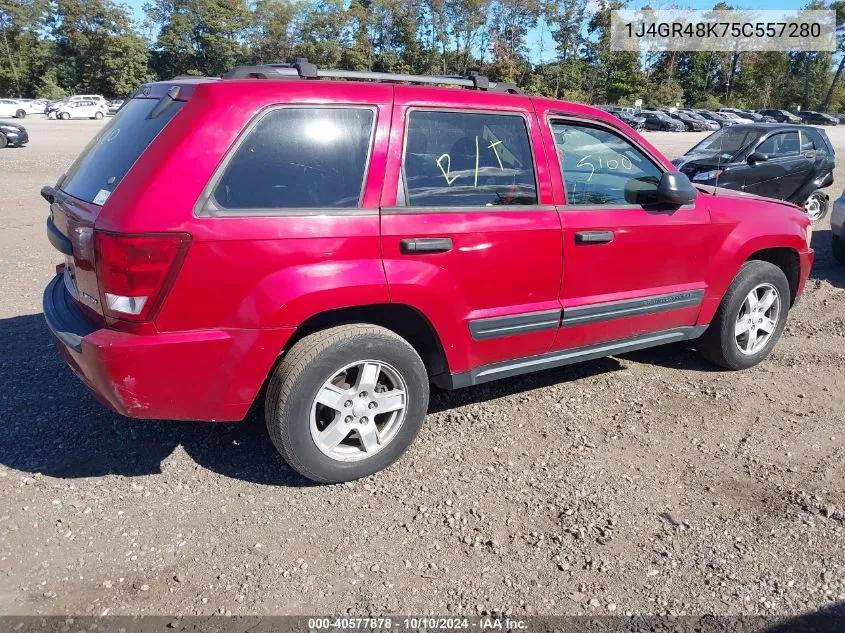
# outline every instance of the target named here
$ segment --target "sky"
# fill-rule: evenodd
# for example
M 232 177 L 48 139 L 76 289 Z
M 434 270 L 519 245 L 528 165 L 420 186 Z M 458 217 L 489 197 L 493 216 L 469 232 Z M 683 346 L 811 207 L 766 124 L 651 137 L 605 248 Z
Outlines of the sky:
M 529 33 L 528 42 L 530 54 L 530 61 L 534 64 L 551 61 L 554 57 L 554 43 L 547 25 L 541 23 Z M 674 9 L 683 8 L 703 10 L 710 10 L 718 0 L 694 0 L 671 2 L 664 0 L 634 0 L 625 8 L 636 9 L 648 5 L 654 9 L 670 8 Z M 766 0 L 765 5 L 766 10 L 796 10 L 807 4 L 807 0 Z M 123 0 L 132 10 L 140 28 L 144 19 L 143 5 L 150 0 Z M 760 10 L 761 0 L 725 0 L 736 9 Z M 145 33 L 148 37 L 153 34 Z M 289 60 L 277 60 L 283 62 Z

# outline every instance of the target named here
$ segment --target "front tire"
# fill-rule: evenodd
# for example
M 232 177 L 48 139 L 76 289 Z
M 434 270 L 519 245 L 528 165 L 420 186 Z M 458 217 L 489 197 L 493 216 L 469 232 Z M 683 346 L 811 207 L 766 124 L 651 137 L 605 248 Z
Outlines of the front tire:
M 790 303 L 790 292 L 788 280 L 782 270 L 773 264 L 758 260 L 752 260 L 744 263 L 725 295 L 710 325 L 697 344 L 699 353 L 708 360 L 719 366 L 732 370 L 746 369 L 759 363 L 769 355 L 783 332 Z
M 841 264 L 845 265 L 845 240 L 838 236 L 834 234 L 832 236 L 832 253 L 835 259 Z
M 425 367 L 417 352 L 407 341 L 385 328 L 364 324 L 336 326 L 304 337 L 289 350 L 271 377 L 265 401 L 265 421 L 273 444 L 288 464 L 306 478 L 322 483 L 346 482 L 370 475 L 389 466 L 399 458 L 412 443 L 423 423 L 428 406 L 429 382 Z
M 5 148 L 8 144 L 8 140 L 6 136 L 1 133 L 0 134 L 0 149 L 1 149 Z
M 18 118 L 22 119 L 26 117 L 26 111 L 22 109 L 16 111 L 15 116 L 17 118 Z
M 59 116 L 60 119 L 65 120 L 69 120 L 70 118 L 70 114 L 68 113 L 60 113 Z

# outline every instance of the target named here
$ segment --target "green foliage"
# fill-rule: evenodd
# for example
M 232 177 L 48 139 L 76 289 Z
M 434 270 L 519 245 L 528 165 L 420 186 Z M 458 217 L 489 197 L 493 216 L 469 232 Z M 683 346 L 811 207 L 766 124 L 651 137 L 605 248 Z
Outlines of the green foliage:
M 302 55 L 321 67 L 399 72 L 461 74 L 478 69 L 493 80 L 517 83 L 527 93 L 575 101 L 629 105 L 641 97 L 649 106 L 691 105 L 713 109 L 724 105 L 748 107 L 794 107 L 797 103 L 814 109 L 835 110 L 845 106 L 845 0 L 836 0 L 826 6 L 837 14 L 838 53 L 725 52 L 615 52 L 610 49 L 610 11 L 627 7 L 628 0 L 301 0 L 147 0 L 144 27 L 151 40 L 143 39 L 127 8 L 114 0 L 0 0 L 0 95 L 54 98 L 82 91 L 124 97 L 141 83 L 181 75 L 218 75 L 238 64 L 279 63 Z M 544 29 L 543 64 L 535 63 L 537 27 Z M 823 0 L 810 0 L 809 8 L 825 7 Z M 722 1 L 714 9 L 730 8 Z M 549 57 L 549 34 L 553 50 Z

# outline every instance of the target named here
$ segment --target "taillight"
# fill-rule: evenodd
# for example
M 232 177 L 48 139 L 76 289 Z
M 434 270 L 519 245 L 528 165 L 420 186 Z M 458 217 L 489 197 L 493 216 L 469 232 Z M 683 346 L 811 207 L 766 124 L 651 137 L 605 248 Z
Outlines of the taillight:
M 115 234 L 96 231 L 96 268 L 104 314 L 119 319 L 134 321 L 142 321 L 152 319 L 173 283 L 190 244 L 190 235 L 182 233 L 156 234 Z

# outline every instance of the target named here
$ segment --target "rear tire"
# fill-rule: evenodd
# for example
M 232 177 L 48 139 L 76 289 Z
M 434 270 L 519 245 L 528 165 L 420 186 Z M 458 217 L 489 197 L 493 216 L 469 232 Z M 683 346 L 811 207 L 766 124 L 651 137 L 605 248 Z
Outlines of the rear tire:
M 96 112 L 94 116 L 94 119 L 99 120 L 103 119 L 103 114 L 100 112 Z
M 835 259 L 841 264 L 845 265 L 845 240 L 838 236 L 834 234 L 832 237 L 832 253 Z
M 699 353 L 705 358 L 715 364 L 730 370 L 746 369 L 759 363 L 769 355 L 780 337 L 785 326 L 790 302 L 790 292 L 788 280 L 782 270 L 773 264 L 764 261 L 752 260 L 744 263 L 725 295 L 714 317 L 705 333 L 698 339 L 697 346 Z M 749 299 L 753 290 L 760 298 L 759 308 L 766 304 L 768 291 L 773 291 L 776 296 L 775 301 L 768 310 L 761 312 L 749 311 Z M 750 323 L 753 330 L 753 335 L 760 345 L 754 345 L 751 339 L 752 329 L 736 334 Z M 767 327 L 771 330 L 767 334 L 762 327 Z M 776 306 L 777 314 L 773 314 Z
M 425 367 L 417 352 L 407 341 L 385 328 L 364 324 L 354 324 L 329 328 L 304 337 L 287 352 L 270 379 L 265 402 L 265 421 L 273 444 L 288 464 L 306 478 L 322 483 L 346 482 L 370 475 L 389 466 L 399 458 L 412 443 L 423 423 L 428 406 L 429 382 Z
M 8 144 L 8 140 L 4 134 L 0 133 L 0 149 L 5 148 Z
M 26 111 L 21 109 L 22 110 L 17 110 L 14 117 L 22 119 L 26 117 Z
M 60 113 L 59 116 L 60 119 L 65 120 L 69 120 L 70 118 L 70 117 L 69 113 Z
M 816 190 L 809 195 L 803 206 L 804 210 L 811 222 L 815 224 L 825 218 L 828 213 L 830 205 L 828 196 L 822 190 Z

